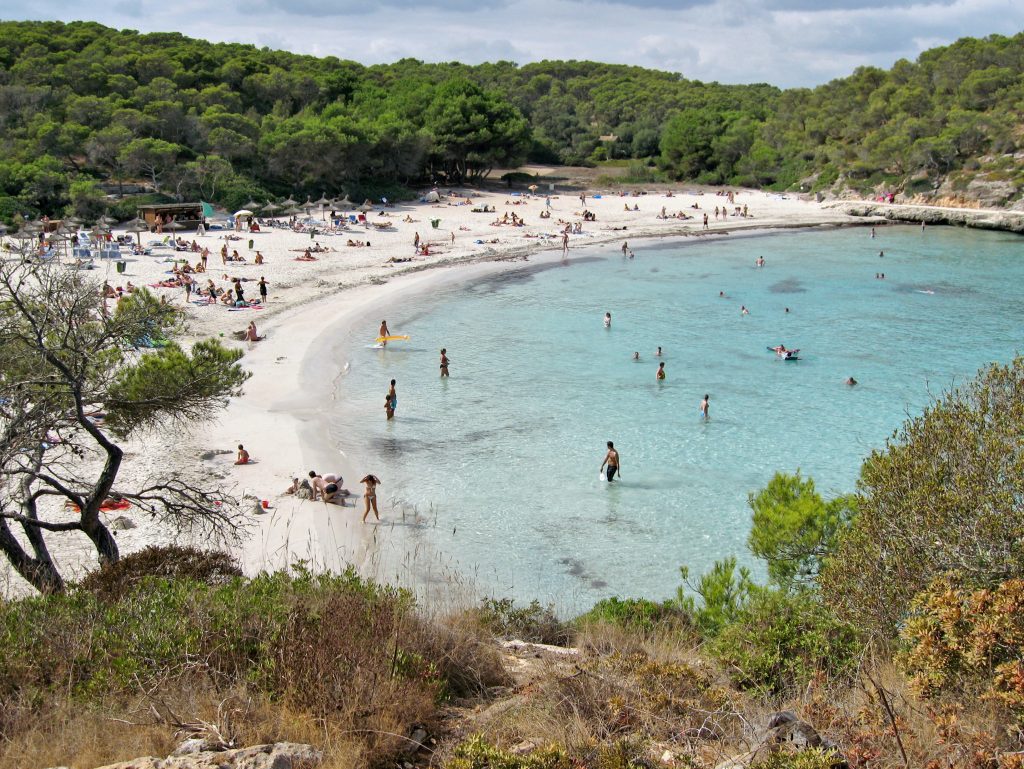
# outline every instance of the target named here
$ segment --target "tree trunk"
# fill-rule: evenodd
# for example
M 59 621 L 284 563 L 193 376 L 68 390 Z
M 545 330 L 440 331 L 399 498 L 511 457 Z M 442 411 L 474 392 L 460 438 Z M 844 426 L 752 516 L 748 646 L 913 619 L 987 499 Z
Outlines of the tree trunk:
M 47 594 L 63 592 L 66 585 L 49 556 L 48 552 L 44 551 L 44 556 L 39 558 L 33 558 L 28 555 L 10 531 L 6 520 L 0 518 L 0 549 L 18 574 L 42 594 Z

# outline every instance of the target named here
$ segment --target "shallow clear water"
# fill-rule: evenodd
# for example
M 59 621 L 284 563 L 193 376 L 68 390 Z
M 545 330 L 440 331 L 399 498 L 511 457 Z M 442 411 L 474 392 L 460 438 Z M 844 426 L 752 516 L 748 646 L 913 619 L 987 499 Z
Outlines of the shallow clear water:
M 803 471 L 827 496 L 853 490 L 861 461 L 934 394 L 969 377 L 988 361 L 1008 361 L 1020 345 L 1020 303 L 1024 294 L 1024 239 L 1012 235 L 945 228 L 885 227 L 872 240 L 867 229 L 782 233 L 753 238 L 632 244 L 637 258 L 625 261 L 616 248 L 594 251 L 595 258 L 517 272 L 404 300 L 383 312 L 393 333 L 409 333 L 413 339 L 377 350 L 355 343 L 331 430 L 333 442 L 384 481 L 379 495 L 416 511 L 420 524 L 381 529 L 394 553 L 439 552 L 491 594 L 554 602 L 561 608 L 583 608 L 606 595 L 666 597 L 679 585 L 678 566 L 687 563 L 696 574 L 730 553 L 755 566 L 745 547 L 750 515 L 746 499 L 777 471 Z M 606 440 L 613 440 L 622 455 L 622 481 L 608 484 L 598 480 Z M 396 420 L 386 422 L 382 403 L 391 377 L 399 382 Z M 801 361 L 782 362 L 765 347 L 781 343 L 801 349 Z M 444 345 L 452 361 L 450 380 L 439 379 L 438 351 Z M 667 380 L 656 382 L 656 346 L 663 346 Z M 711 421 L 702 423 L 697 408 L 704 393 L 710 393 Z M 601 323 L 606 310 L 614 316 L 610 330 Z M 852 374 L 860 385 L 843 385 Z

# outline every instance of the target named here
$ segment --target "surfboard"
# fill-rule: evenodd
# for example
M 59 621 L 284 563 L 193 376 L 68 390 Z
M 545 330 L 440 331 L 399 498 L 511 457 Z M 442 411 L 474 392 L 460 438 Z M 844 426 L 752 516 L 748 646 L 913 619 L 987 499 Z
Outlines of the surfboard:
M 411 338 L 407 335 L 390 335 L 388 336 L 378 336 L 376 339 L 377 342 L 384 342 L 400 340 L 408 340 Z

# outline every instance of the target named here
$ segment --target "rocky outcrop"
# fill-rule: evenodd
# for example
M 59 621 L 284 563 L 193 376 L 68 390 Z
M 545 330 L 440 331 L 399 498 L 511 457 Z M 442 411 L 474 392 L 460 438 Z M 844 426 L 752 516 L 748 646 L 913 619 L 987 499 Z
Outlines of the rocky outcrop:
M 891 204 L 864 201 L 856 202 L 843 201 L 827 204 L 826 207 L 841 211 L 851 216 L 866 217 L 876 217 L 894 221 L 911 222 L 921 222 L 937 225 L 952 225 L 976 228 L 1024 233 L 1024 212 L 1007 210 L 943 208 L 939 207 Z
M 808 723 L 800 719 L 791 711 L 783 711 L 774 714 L 770 717 L 759 745 L 753 750 L 720 763 L 715 769 L 748 769 L 766 761 L 771 754 L 781 752 L 792 754 L 807 750 L 819 750 L 832 756 L 831 769 L 848 769 L 848 764 L 835 744 L 823 737 Z
M 310 745 L 290 743 L 276 743 L 231 750 L 215 751 L 206 750 L 177 752 L 168 758 L 146 757 L 104 766 L 97 769 L 316 769 L 323 761 L 323 753 Z

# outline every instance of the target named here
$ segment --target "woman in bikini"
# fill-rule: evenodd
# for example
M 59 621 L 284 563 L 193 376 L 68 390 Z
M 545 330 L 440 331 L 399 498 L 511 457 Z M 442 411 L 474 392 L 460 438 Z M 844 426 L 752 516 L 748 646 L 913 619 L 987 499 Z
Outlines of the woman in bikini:
M 381 484 L 381 480 L 372 474 L 368 474 L 359 481 L 365 485 L 364 499 L 365 507 L 364 514 L 361 521 L 365 522 L 372 507 L 376 519 L 380 520 L 378 512 L 376 497 L 376 487 Z

